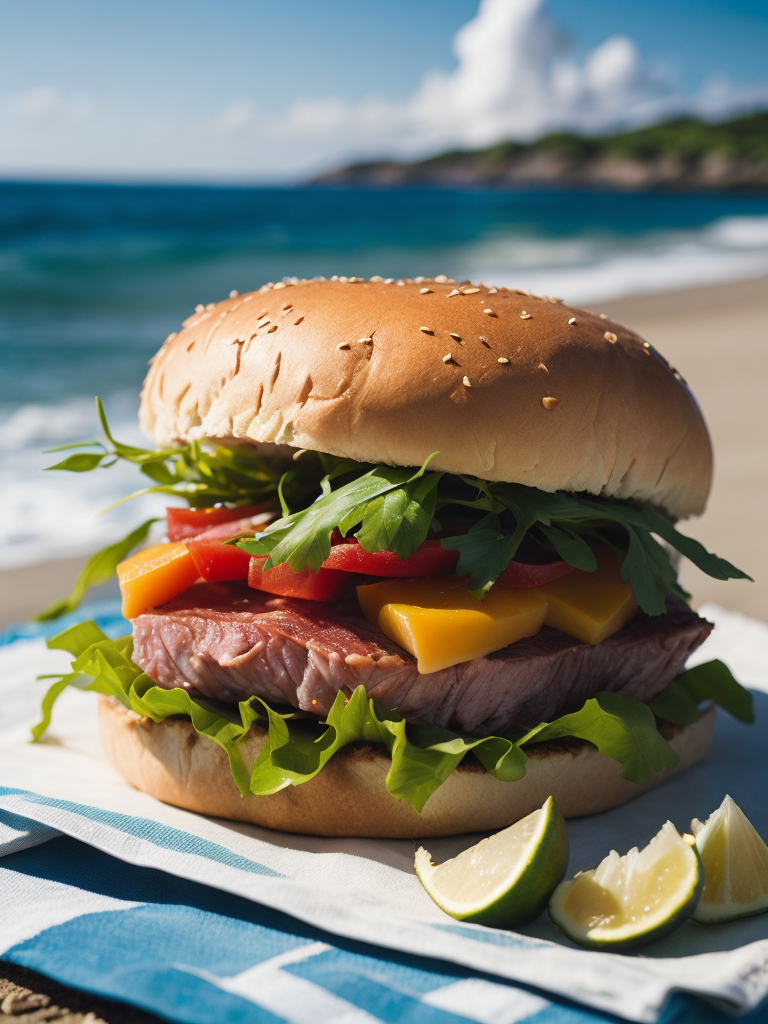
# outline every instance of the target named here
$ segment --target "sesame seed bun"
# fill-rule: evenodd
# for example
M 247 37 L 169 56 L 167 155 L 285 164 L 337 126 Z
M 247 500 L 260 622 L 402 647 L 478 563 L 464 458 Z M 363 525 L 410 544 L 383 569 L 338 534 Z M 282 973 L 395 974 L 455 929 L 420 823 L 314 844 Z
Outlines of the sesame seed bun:
M 433 468 L 500 481 L 650 502 L 678 518 L 701 513 L 711 482 L 712 454 L 707 430 L 696 402 L 679 374 L 646 342 L 618 323 L 548 298 L 516 291 L 422 279 L 400 282 L 341 278 L 274 285 L 201 308 L 166 342 L 154 360 L 142 393 L 141 424 L 158 445 L 208 438 L 280 444 L 317 450 L 365 462 L 416 467 L 436 451 Z
M 715 718 L 713 706 L 693 726 L 662 726 L 662 732 L 682 759 L 675 769 L 662 771 L 644 787 L 620 778 L 618 764 L 598 752 L 591 744 L 577 740 L 548 743 L 530 748 L 526 777 L 516 782 L 499 782 L 468 756 L 429 799 L 421 813 L 387 793 L 385 781 L 391 762 L 383 745 L 358 745 L 343 747 L 313 780 L 268 796 L 241 797 L 231 777 L 227 755 L 215 742 L 196 733 L 188 719 L 178 716 L 158 724 L 129 710 L 113 697 L 100 697 L 99 711 L 101 740 L 108 759 L 132 786 L 166 803 L 208 815 L 248 822 L 278 830 L 313 835 L 406 838 L 450 835 L 503 828 L 532 812 L 552 794 L 565 818 L 593 814 L 627 802 L 703 759 L 710 749 Z M 240 747 L 247 765 L 256 758 L 265 740 L 265 730 L 254 724 Z

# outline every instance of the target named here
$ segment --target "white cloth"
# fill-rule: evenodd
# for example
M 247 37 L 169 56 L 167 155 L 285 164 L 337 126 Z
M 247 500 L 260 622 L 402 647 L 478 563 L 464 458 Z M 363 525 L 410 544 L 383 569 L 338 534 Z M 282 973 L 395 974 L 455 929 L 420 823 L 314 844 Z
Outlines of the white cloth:
M 768 994 L 768 914 L 715 928 L 689 922 L 667 939 L 644 948 L 638 956 L 578 950 L 551 927 L 545 915 L 519 933 L 457 923 L 442 913 L 422 890 L 413 870 L 414 842 L 305 837 L 201 817 L 160 803 L 128 787 L 101 756 L 96 733 L 95 696 L 71 691 L 60 698 L 47 742 L 31 746 L 27 741 L 46 683 L 35 681 L 36 674 L 66 669 L 67 655 L 46 649 L 42 641 L 19 641 L 0 651 L 0 807 L 80 839 L 123 861 L 158 868 L 271 906 L 330 932 L 381 946 L 454 962 L 573 999 L 632 1020 L 653 1021 L 672 991 L 691 991 L 735 1012 L 754 1007 Z M 571 851 L 570 873 L 594 866 L 612 847 L 621 852 L 648 841 L 668 818 L 685 830 L 693 817 L 706 818 L 729 792 L 764 836 L 768 837 L 768 626 L 712 606 L 702 610 L 718 627 L 693 660 L 697 663 L 720 656 L 743 683 L 755 690 L 757 724 L 747 727 L 720 713 L 713 752 L 703 764 L 613 812 L 568 822 Z M 472 836 L 428 841 L 434 859 L 441 861 L 476 841 Z

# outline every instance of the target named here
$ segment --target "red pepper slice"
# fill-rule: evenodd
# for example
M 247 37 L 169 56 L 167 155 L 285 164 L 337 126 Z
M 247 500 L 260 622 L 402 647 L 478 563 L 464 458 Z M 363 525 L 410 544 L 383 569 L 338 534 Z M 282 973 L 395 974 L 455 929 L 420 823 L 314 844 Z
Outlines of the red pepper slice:
M 445 550 L 439 540 L 428 540 L 422 543 L 413 555 L 406 558 L 401 558 L 391 551 L 384 550 L 373 553 L 367 552 L 354 537 L 332 545 L 330 554 L 323 564 L 323 568 L 383 577 L 424 577 L 450 574 L 454 571 L 459 557 L 458 552 Z
M 283 563 L 265 572 L 263 568 L 268 556 L 253 556 L 250 561 L 248 584 L 255 589 L 283 596 L 316 601 L 329 601 L 337 597 L 347 585 L 350 579 L 349 573 L 323 568 L 316 574 L 308 569 L 295 573 L 287 563 Z
M 251 534 L 264 524 L 254 524 L 252 517 L 247 517 L 231 522 L 226 522 L 190 537 L 185 541 L 200 575 L 208 582 L 247 579 L 251 556 L 240 548 L 227 542 L 239 536 Z
M 221 524 L 227 523 L 257 514 L 263 510 L 263 506 L 241 506 L 233 508 L 188 508 L 170 507 L 166 508 L 167 530 L 169 541 L 180 541 L 199 534 Z

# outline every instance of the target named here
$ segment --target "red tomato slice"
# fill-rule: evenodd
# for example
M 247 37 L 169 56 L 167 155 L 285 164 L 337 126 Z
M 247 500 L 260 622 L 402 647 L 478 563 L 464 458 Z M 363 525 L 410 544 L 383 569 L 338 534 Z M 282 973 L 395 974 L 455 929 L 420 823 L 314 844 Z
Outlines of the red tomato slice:
M 563 560 L 560 559 L 545 563 L 525 563 L 512 560 L 496 581 L 499 586 L 509 588 L 535 587 L 544 585 L 572 571 L 575 568 Z
M 295 573 L 286 562 L 264 573 L 263 566 L 267 560 L 267 556 L 256 556 L 251 558 L 248 579 L 249 586 L 272 594 L 315 601 L 329 601 L 338 596 L 346 586 L 350 578 L 349 573 L 323 568 L 316 574 L 308 569 Z
M 235 521 L 223 523 L 187 539 L 186 544 L 200 575 L 208 582 L 247 579 L 249 570 L 250 555 L 238 547 L 226 542 L 242 535 L 252 533 L 264 524 L 255 524 L 252 517 L 246 517 Z
M 179 541 L 198 534 L 220 524 L 227 523 L 257 514 L 263 510 L 263 506 L 242 506 L 233 508 L 188 508 L 168 507 L 166 511 L 168 541 Z
M 351 538 L 340 543 L 334 544 L 328 557 L 323 564 L 323 568 L 384 577 L 420 577 L 446 575 L 453 572 L 458 560 L 458 552 L 448 551 L 443 548 L 439 540 L 428 540 L 422 543 L 413 555 L 403 559 L 391 551 L 367 552 L 356 539 Z

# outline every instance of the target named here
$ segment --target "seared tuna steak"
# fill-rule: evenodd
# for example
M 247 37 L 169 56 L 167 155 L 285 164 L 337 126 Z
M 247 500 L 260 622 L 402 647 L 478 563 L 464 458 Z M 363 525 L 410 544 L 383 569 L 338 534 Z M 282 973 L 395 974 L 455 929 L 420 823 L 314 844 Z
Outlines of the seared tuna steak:
M 271 596 L 238 583 L 198 584 L 164 605 L 134 619 L 135 661 L 163 688 L 183 687 L 202 696 L 234 703 L 253 695 L 322 715 L 328 712 L 339 690 L 350 693 L 361 684 L 382 706 L 397 710 L 409 720 L 478 735 L 513 732 L 575 709 L 599 691 L 623 692 L 646 702 L 662 690 L 683 667 L 688 657 L 706 638 L 713 627 L 682 602 L 670 601 L 668 614 L 652 618 L 641 614 L 602 644 L 590 645 L 548 627 L 493 654 L 428 675 L 419 675 L 414 658 L 367 621 L 355 603 L 324 604 Z

